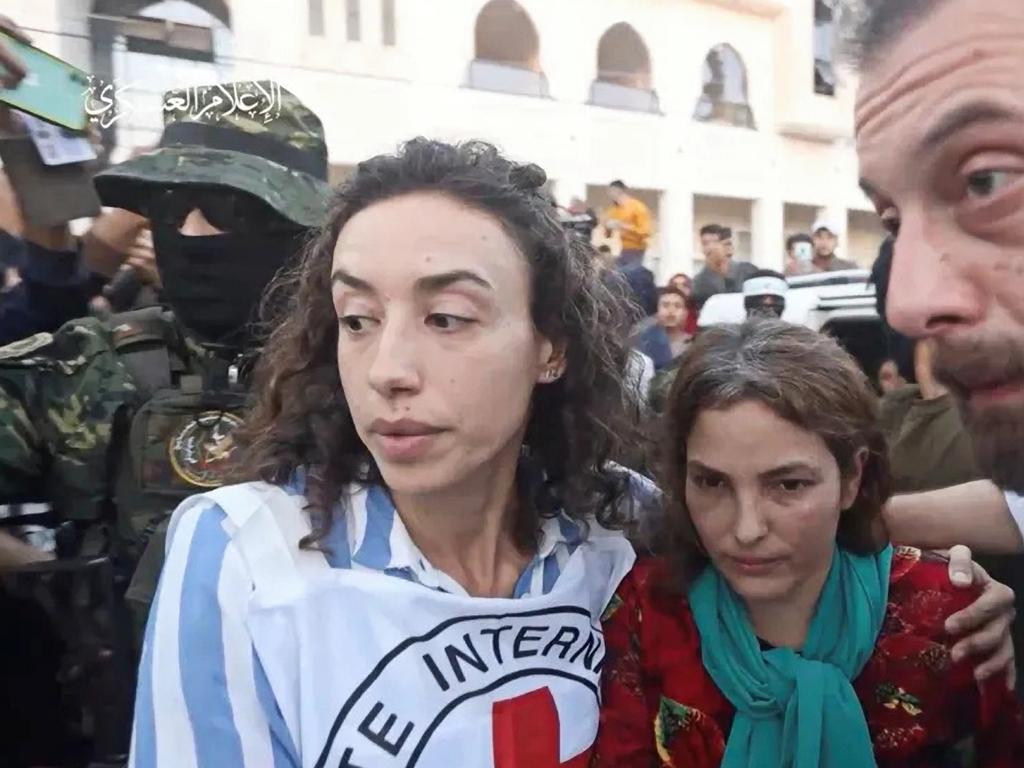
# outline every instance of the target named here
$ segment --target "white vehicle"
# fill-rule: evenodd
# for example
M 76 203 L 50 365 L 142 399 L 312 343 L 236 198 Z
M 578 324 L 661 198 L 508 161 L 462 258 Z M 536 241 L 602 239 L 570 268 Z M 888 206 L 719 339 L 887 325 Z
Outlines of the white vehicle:
M 886 355 L 887 344 L 881 321 L 876 311 L 875 287 L 869 283 L 870 272 L 866 270 L 851 270 L 792 277 L 787 280 L 790 286 L 785 298 L 786 303 L 783 320 L 832 335 L 856 358 L 869 376 L 874 377 Z M 746 317 L 743 293 L 714 294 L 704 305 L 698 323 L 701 328 L 723 323 L 741 323 Z

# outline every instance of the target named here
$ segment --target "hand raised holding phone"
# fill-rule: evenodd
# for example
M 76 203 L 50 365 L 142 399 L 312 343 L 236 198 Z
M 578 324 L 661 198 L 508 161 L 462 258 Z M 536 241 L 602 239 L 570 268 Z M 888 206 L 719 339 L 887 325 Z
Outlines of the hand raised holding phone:
M 8 17 L 0 17 L 0 103 L 43 120 L 75 132 L 82 132 L 87 126 L 84 95 L 89 84 L 89 78 L 87 73 L 40 48 L 30 45 L 24 33 Z
M 28 73 L 24 63 L 16 53 L 0 37 L 0 84 L 5 88 L 14 89 Z M 20 42 L 30 45 L 31 41 L 9 17 L 0 15 L 0 32 L 4 32 Z

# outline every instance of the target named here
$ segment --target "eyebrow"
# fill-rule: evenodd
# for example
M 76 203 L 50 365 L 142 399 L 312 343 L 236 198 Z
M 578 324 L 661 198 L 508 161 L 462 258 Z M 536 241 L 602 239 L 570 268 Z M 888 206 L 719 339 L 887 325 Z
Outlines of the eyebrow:
M 816 468 L 809 464 L 797 461 L 786 464 L 772 469 L 762 474 L 763 477 L 770 478 L 778 477 L 791 474 L 795 472 L 806 472 L 818 477 L 820 473 Z
M 1010 120 L 1019 117 L 1015 112 L 1005 107 L 988 102 L 972 102 L 956 109 L 943 117 L 930 129 L 921 142 L 921 150 L 932 150 L 959 132 L 980 123 Z
M 796 472 L 807 472 L 812 474 L 816 477 L 820 476 L 819 471 L 811 465 L 804 462 L 796 461 L 773 468 L 765 472 L 760 473 L 760 477 L 769 479 L 784 476 Z M 727 473 L 704 464 L 697 460 L 688 460 L 688 470 L 695 470 L 716 475 L 726 476 Z
M 435 293 L 443 290 L 456 283 L 463 282 L 469 282 L 489 290 L 495 290 L 491 283 L 471 270 L 452 270 L 452 271 L 426 276 L 418 279 L 414 287 L 416 291 L 423 293 Z M 332 284 L 341 284 L 356 290 L 368 293 L 377 293 L 376 289 L 368 282 L 349 273 L 343 269 L 338 269 L 333 272 L 331 280 Z

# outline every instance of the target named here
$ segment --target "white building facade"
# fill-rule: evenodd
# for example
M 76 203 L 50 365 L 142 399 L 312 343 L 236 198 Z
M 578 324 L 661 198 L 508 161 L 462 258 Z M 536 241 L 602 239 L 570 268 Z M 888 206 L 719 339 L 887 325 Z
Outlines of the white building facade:
M 160 94 L 165 89 L 228 80 L 275 79 L 320 114 L 326 129 L 333 175 L 341 179 L 360 159 L 391 150 L 410 136 L 490 140 L 514 157 L 544 166 L 562 204 L 577 196 L 603 208 L 607 183 L 621 178 L 654 208 L 658 230 L 648 257 L 661 278 L 699 268 L 698 229 L 705 223 L 732 226 L 738 255 L 765 267 L 781 269 L 786 235 L 807 231 L 820 214 L 847 223 L 839 252 L 870 265 L 883 235 L 869 203 L 859 190 L 852 134 L 854 80 L 834 63 L 831 0 L 164 0 L 6 0 L 4 9 L 46 49 L 116 83 L 131 108 L 112 129 L 113 159 L 158 139 Z

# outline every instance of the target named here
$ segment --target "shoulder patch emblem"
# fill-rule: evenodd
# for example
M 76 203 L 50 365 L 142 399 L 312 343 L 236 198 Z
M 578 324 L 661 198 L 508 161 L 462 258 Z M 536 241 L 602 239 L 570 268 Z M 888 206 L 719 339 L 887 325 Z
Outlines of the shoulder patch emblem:
M 202 488 L 216 488 L 226 484 L 232 465 L 231 461 L 236 445 L 233 433 L 242 425 L 242 420 L 233 414 L 219 411 L 208 411 L 188 419 L 182 428 L 170 437 L 168 447 L 169 458 L 175 473 L 189 484 Z
M 12 343 L 0 348 L 0 360 L 8 360 L 20 358 L 30 354 L 51 344 L 54 338 L 52 334 L 48 333 L 39 333 L 25 339 Z

